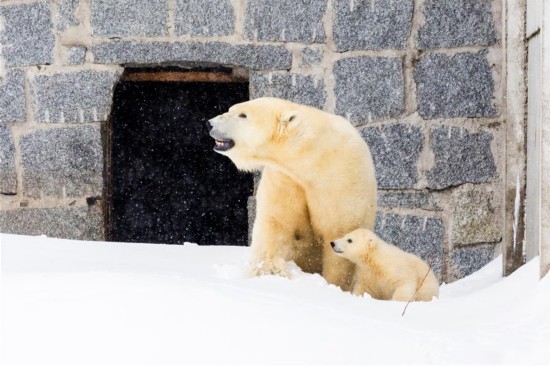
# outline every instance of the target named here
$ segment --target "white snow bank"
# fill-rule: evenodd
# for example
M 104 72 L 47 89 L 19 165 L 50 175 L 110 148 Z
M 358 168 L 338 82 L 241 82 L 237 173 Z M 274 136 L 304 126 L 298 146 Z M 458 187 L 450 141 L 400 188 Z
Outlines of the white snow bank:
M 0 234 L 1 250 L 2 360 L 5 364 L 18 363 L 67 365 L 108 363 L 112 364 L 215 363 L 326 363 L 550 363 L 550 276 L 538 280 L 538 260 L 532 261 L 507 278 L 502 278 L 500 258 L 469 277 L 442 287 L 440 298 L 431 303 L 410 303 L 405 316 L 401 316 L 405 304 L 357 297 L 329 285 L 318 275 L 303 274 L 296 269 L 293 280 L 271 276 L 250 279 L 243 276 L 249 248 L 235 247 L 210 247 L 84 242 Z

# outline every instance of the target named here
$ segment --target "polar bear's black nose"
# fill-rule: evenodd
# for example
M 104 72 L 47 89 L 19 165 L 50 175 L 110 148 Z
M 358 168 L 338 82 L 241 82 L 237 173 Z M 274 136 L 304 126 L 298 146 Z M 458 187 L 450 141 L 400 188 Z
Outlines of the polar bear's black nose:
M 213 126 L 210 120 L 208 120 L 207 123 L 208 131 L 211 131 L 213 127 Z
M 331 247 L 334 248 L 335 247 L 335 243 L 334 242 L 330 242 Z

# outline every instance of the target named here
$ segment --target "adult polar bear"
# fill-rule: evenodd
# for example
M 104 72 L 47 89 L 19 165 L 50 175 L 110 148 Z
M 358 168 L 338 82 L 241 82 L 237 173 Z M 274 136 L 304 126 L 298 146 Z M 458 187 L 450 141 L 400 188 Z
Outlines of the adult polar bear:
M 310 107 L 275 98 L 260 98 L 232 106 L 228 112 L 209 120 L 210 134 L 216 141 L 214 150 L 229 157 L 239 169 L 247 171 L 262 170 L 262 175 L 256 194 L 257 207 L 251 246 L 252 253 L 251 270 L 255 275 L 268 274 L 288 275 L 287 261 L 294 261 L 304 272 L 321 273 L 328 282 L 348 291 L 353 276 L 354 264 L 334 253 L 329 243 L 334 240 L 357 228 L 373 229 L 376 211 L 376 195 L 377 191 L 374 167 L 369 148 L 354 127 L 344 118 Z

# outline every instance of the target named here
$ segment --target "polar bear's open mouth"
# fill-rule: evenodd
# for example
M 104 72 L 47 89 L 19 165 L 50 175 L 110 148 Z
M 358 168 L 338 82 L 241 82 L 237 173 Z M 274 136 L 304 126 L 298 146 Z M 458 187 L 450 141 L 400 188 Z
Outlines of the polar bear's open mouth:
M 229 139 L 219 140 L 220 139 L 215 139 L 215 145 L 214 150 L 217 151 L 226 151 L 232 148 L 235 144 L 233 140 Z

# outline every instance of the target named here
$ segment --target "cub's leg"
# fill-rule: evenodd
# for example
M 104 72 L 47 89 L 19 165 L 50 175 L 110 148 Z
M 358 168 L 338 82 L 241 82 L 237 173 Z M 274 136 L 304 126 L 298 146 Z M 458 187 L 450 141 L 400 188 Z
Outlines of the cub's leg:
M 409 284 L 404 284 L 397 287 L 392 296 L 392 300 L 408 302 L 410 300 L 416 300 L 412 298 L 414 296 L 417 289 L 416 287 L 416 283 L 407 283 Z
M 357 273 L 356 276 L 353 281 L 351 285 L 351 292 L 355 295 L 359 296 L 363 296 L 365 292 L 367 292 L 366 288 L 360 279 L 357 278 Z
M 251 248 L 252 254 L 249 271 L 253 275 L 275 274 L 285 276 L 289 275 L 286 261 L 294 260 L 297 264 L 308 262 L 304 256 L 313 243 L 308 243 L 312 237 L 304 192 L 302 188 L 288 176 L 274 169 L 266 167 L 263 171 L 256 195 L 256 217 L 253 228 Z
M 422 283 L 422 279 L 419 279 L 419 281 L 422 285 L 417 292 L 416 297 L 415 295 L 415 300 L 420 301 L 431 301 L 434 297 L 438 297 L 439 293 L 439 285 L 437 279 L 431 270 L 426 278 L 423 278 L 424 282 Z

